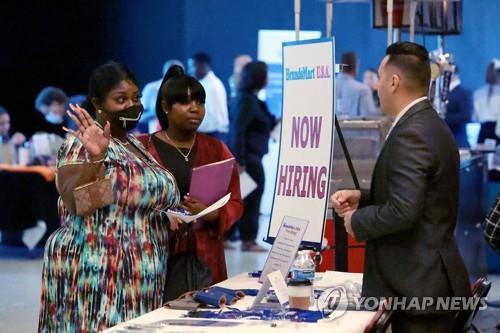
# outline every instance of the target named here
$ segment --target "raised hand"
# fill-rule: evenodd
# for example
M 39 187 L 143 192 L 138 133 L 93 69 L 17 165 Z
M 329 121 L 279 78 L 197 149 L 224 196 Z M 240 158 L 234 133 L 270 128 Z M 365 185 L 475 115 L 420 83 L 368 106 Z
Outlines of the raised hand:
M 63 128 L 66 132 L 78 137 L 87 151 L 91 160 L 99 160 L 103 158 L 109 145 L 111 135 L 110 130 L 110 123 L 106 122 L 103 130 L 96 124 L 88 112 L 83 108 L 78 105 L 69 104 L 71 111 L 67 110 L 68 116 L 73 120 L 78 127 L 78 132 L 64 127 Z

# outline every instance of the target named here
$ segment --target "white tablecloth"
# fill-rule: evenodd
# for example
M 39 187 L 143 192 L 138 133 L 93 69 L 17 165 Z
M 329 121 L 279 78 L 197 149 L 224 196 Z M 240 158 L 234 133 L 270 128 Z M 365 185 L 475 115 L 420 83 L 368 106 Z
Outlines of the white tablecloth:
M 237 322 L 242 324 L 239 326 L 219 327 L 203 326 L 174 326 L 170 325 L 157 331 L 158 333 L 177 332 L 221 332 L 219 333 L 239 331 L 237 333 L 256 332 L 260 333 L 271 332 L 279 333 L 284 332 L 317 332 L 315 333 L 328 332 L 357 333 L 362 332 L 366 326 L 374 316 L 375 312 L 362 311 L 347 311 L 344 315 L 332 321 L 313 323 L 299 323 L 288 321 L 237 320 L 222 320 L 229 322 Z M 148 324 L 167 319 L 174 319 L 193 320 L 190 318 L 185 318 L 181 317 L 188 311 L 174 310 L 165 308 L 161 308 L 124 323 L 118 325 L 105 331 L 109 333 L 116 331 L 120 333 L 120 329 L 133 324 Z M 218 284 L 219 286 L 234 289 L 259 289 L 260 285 L 256 278 L 249 278 L 245 272 Z M 361 283 L 363 274 L 354 273 L 328 272 L 328 280 L 336 283 L 340 283 L 348 280 Z M 246 296 L 232 306 L 242 310 L 246 309 L 252 304 L 254 297 Z M 323 285 L 329 283 L 324 279 L 318 281 Z M 130 332 L 141 332 L 139 330 Z

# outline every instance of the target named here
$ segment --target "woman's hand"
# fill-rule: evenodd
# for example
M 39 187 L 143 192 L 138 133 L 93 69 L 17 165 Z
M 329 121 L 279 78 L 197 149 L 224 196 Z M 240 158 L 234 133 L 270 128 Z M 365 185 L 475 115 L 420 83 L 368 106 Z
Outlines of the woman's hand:
M 195 215 L 207 208 L 207 206 L 195 198 L 191 197 L 188 195 L 186 195 L 180 205 L 180 206 L 188 211 L 193 215 Z M 218 220 L 219 216 L 219 210 L 215 210 L 208 214 L 203 217 L 204 220 L 212 222 Z
M 72 112 L 67 109 L 67 113 L 78 127 L 78 132 L 64 127 L 63 128 L 66 132 L 78 137 L 87 151 L 91 160 L 99 160 L 103 158 L 109 145 L 111 135 L 110 130 L 110 123 L 106 122 L 103 130 L 96 124 L 88 112 L 84 109 L 77 105 L 70 104 L 69 106 Z

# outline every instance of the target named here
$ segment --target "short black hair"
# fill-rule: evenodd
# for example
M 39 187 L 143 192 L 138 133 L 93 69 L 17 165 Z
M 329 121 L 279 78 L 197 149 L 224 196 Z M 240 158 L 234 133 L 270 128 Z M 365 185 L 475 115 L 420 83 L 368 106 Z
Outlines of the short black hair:
M 397 67 L 405 77 L 404 81 L 409 89 L 417 89 L 424 93 L 427 93 L 431 77 L 430 61 L 428 52 L 425 47 L 415 43 L 404 41 L 406 42 L 396 42 L 387 47 L 386 52 L 388 59 L 387 64 Z
M 84 106 L 91 115 L 95 116 L 95 109 L 92 103 L 92 99 L 96 99 L 99 104 L 103 102 L 108 94 L 123 81 L 129 81 L 139 87 L 134 75 L 126 65 L 112 61 L 109 61 L 93 70 L 90 76 L 89 82 L 87 99 L 84 104 Z
M 267 63 L 260 61 L 252 61 L 244 66 L 240 75 L 240 80 L 238 85 L 238 89 L 243 91 L 252 92 L 264 88 L 267 83 Z
M 211 60 L 210 56 L 206 53 L 202 52 L 199 52 L 195 54 L 190 58 L 195 62 L 201 64 L 211 65 Z
M 355 53 L 351 51 L 347 52 L 346 52 L 341 55 L 341 64 L 343 64 L 347 65 L 347 70 L 343 70 L 346 72 L 355 72 L 357 69 L 357 57 Z
M 174 103 L 187 103 L 193 100 L 205 105 L 206 95 L 205 90 L 199 81 L 193 77 L 184 74 L 184 71 L 181 66 L 173 65 L 166 73 L 161 84 L 156 103 L 156 114 L 162 129 L 166 130 L 169 124 L 167 115 L 162 108 L 162 101 L 165 101 L 167 105 L 167 109 L 171 108 Z M 190 94 L 187 93 L 189 89 Z
M 62 104 L 66 104 L 68 99 L 67 96 L 63 90 L 56 87 L 48 86 L 43 88 L 40 92 L 35 99 L 35 109 L 40 110 L 42 106 L 47 106 L 51 105 L 54 101 Z

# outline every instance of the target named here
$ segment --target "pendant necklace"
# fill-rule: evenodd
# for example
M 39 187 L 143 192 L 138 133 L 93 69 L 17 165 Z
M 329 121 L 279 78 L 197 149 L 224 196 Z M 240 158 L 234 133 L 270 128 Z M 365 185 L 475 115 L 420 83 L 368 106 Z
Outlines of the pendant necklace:
M 189 149 L 189 150 L 186 155 L 182 152 L 168 135 L 166 132 L 167 131 L 163 131 L 164 134 L 167 139 L 181 155 L 184 158 L 185 162 L 189 162 L 189 156 L 191 152 L 194 145 L 194 141 L 193 144 Z

